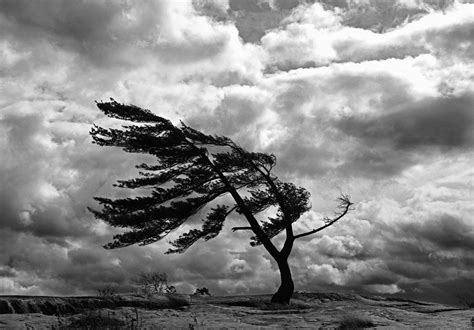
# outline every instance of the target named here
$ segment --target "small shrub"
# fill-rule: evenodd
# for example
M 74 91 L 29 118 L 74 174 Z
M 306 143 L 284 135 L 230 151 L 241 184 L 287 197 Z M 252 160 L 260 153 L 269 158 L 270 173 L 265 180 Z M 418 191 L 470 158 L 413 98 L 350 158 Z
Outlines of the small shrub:
M 117 295 L 118 293 L 118 286 L 110 285 L 108 285 L 101 288 L 97 289 L 97 296 L 100 297 L 107 298 L 111 298 Z
M 338 328 L 339 329 L 360 329 L 373 327 L 375 326 L 373 322 L 372 321 L 368 319 L 364 319 L 356 316 L 351 315 L 347 315 L 341 322 Z
M 175 287 L 171 285 L 172 286 L 167 286 L 166 290 L 165 288 L 167 294 L 173 294 L 177 292 Z
M 204 288 L 197 288 L 193 294 L 194 295 L 207 296 L 211 296 L 210 292 L 209 291 L 206 287 L 202 287 Z

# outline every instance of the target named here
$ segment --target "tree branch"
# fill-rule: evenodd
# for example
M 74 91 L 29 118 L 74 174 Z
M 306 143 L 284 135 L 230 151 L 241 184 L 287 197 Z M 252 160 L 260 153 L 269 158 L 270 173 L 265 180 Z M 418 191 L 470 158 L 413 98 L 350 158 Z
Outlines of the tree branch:
M 285 226 L 286 234 L 286 239 L 283 247 L 279 252 L 282 257 L 287 257 L 291 251 L 295 237 L 293 232 L 292 223 L 287 211 L 283 196 L 281 194 L 270 175 L 271 168 L 267 169 L 261 165 L 265 170 L 266 173 L 258 166 L 251 160 L 249 159 L 251 164 L 262 176 L 266 180 L 272 192 L 275 196 L 282 212 L 284 217 Z M 241 147 L 232 142 L 232 144 L 227 144 L 233 149 L 240 153 L 239 154 L 248 159 L 245 153 Z
M 345 216 L 348 212 L 353 204 L 347 195 L 342 195 L 338 198 L 339 202 L 338 208 L 342 210 L 339 214 L 336 214 L 336 217 L 331 219 L 329 218 L 322 219 L 325 223 L 325 225 L 313 230 L 300 234 L 294 236 L 294 239 L 302 238 L 303 237 L 314 234 L 325 229 L 326 228 L 332 225 Z
M 245 217 L 249 223 L 252 230 L 261 241 L 264 246 L 273 258 L 278 258 L 280 252 L 278 250 L 267 236 L 254 216 L 246 206 L 244 201 L 238 192 L 236 188 L 232 185 L 224 174 L 216 166 L 209 158 L 207 155 L 207 150 L 203 150 L 197 147 L 193 142 L 188 140 L 187 136 L 183 136 L 186 143 L 187 143 L 193 148 L 202 150 L 200 157 L 201 156 L 215 172 L 218 175 L 222 182 L 227 188 L 229 193 L 231 194 L 242 213 Z

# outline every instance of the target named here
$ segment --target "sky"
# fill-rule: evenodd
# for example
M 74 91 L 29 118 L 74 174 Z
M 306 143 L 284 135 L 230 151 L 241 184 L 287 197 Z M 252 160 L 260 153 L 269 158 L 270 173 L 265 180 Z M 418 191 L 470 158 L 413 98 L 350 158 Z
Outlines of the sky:
M 135 166 L 147 157 L 93 144 L 89 132 L 93 123 L 109 127 L 120 123 L 107 118 L 96 108 L 95 101 L 115 100 L 149 109 L 177 124 L 180 120 L 209 134 L 226 135 L 250 151 L 274 153 L 279 160 L 274 173 L 311 191 L 312 208 L 295 226 L 296 233 L 316 227 L 323 217 L 333 215 L 339 193 L 349 194 L 355 204 L 353 212 L 329 229 L 297 241 L 290 258 L 296 290 L 389 295 L 454 303 L 474 289 L 473 149 L 474 131 L 474 1 L 276 0 L 116 1 L 2 0 L 0 4 L 0 294 L 51 295 L 93 295 L 97 289 L 113 283 L 123 291 L 134 290 L 134 280 L 140 272 L 167 272 L 170 281 L 181 293 L 192 293 L 196 287 L 207 287 L 212 294 L 254 294 L 275 292 L 280 282 L 276 265 L 263 248 L 249 246 L 249 232 L 231 232 L 231 226 L 245 224 L 242 218 L 231 216 L 219 238 L 197 243 L 184 254 L 165 255 L 169 242 L 111 250 L 101 248 L 119 231 L 95 219 L 86 208 L 96 206 L 93 196 L 124 197 L 128 192 L 113 187 L 114 182 L 137 175 Z M 281 245 L 282 237 L 275 237 L 274 242 Z

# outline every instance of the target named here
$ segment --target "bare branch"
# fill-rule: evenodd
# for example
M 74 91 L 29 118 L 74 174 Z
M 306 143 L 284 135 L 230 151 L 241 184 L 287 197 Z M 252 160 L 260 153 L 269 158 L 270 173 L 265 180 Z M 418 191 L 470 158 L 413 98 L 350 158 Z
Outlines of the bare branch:
M 300 234 L 294 236 L 295 239 L 301 238 L 306 236 L 311 235 L 323 230 L 328 227 L 332 225 L 342 218 L 351 210 L 351 206 L 355 203 L 350 202 L 350 197 L 347 195 L 342 194 L 337 200 L 339 201 L 339 204 L 337 208 L 341 211 L 337 213 L 336 214 L 334 218 L 324 218 L 323 220 L 325 224 L 325 225 L 322 226 L 313 230 Z

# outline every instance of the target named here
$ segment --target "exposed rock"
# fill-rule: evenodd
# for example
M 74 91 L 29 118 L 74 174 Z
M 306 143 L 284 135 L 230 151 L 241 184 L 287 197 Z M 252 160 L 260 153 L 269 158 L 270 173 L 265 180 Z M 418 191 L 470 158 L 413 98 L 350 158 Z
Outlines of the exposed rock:
M 197 297 L 182 296 L 181 302 L 191 303 L 184 307 L 172 302 L 165 296 L 146 297 L 142 296 L 121 296 L 114 299 L 104 299 L 93 297 L 60 298 L 56 297 L 0 297 L 0 309 L 11 310 L 12 302 L 21 309 L 32 308 L 30 302 L 40 301 L 35 305 L 39 308 L 46 308 L 49 314 L 72 307 L 82 311 L 74 314 L 51 315 L 37 314 L 0 314 L 0 328 L 11 329 L 42 329 L 79 327 L 124 329 L 137 328 L 153 329 L 158 328 L 241 328 L 250 329 L 315 328 L 334 329 L 344 325 L 364 325 L 372 324 L 374 328 L 412 328 L 461 329 L 470 328 L 474 313 L 473 309 L 457 309 L 451 306 L 392 298 L 330 293 L 298 293 L 289 305 L 269 304 L 270 295 L 257 296 Z
M 20 296 L 0 296 L 0 314 L 18 314 L 39 313 L 47 315 L 59 315 L 79 313 L 85 310 L 95 310 L 103 308 L 135 307 L 155 309 L 185 306 L 189 304 L 189 297 L 182 295 L 165 295 L 148 297 L 142 296 L 124 295 L 109 298 L 93 297 L 42 297 Z

